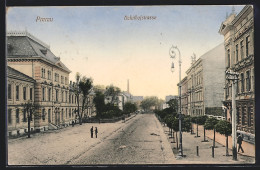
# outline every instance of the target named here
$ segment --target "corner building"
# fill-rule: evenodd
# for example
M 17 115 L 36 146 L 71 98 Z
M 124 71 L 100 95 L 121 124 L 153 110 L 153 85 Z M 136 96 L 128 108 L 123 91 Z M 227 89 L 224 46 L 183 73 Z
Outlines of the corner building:
M 237 83 L 236 95 L 235 97 L 237 113 L 237 132 L 242 134 L 245 140 L 253 144 L 255 140 L 255 90 L 254 55 L 254 21 L 253 6 L 247 5 L 236 15 L 233 11 L 221 25 L 219 32 L 224 36 L 225 50 L 225 67 L 226 71 L 232 70 L 238 73 L 239 75 Z M 227 117 L 231 122 L 232 116 L 232 110 L 231 112 L 232 104 L 232 96 L 231 83 L 226 80 L 225 83 L 225 89 L 224 104 L 227 108 Z
M 29 98 L 20 97 L 22 93 L 26 93 L 26 90 L 22 92 L 24 86 L 21 84 L 17 86 L 10 76 L 8 74 L 8 91 L 18 97 L 8 98 L 8 109 L 12 108 L 10 104 L 19 106 L 21 103 L 25 103 L 29 100 L 39 104 L 41 108 L 36 111 L 37 118 L 34 118 L 32 126 L 35 131 L 42 131 L 54 128 L 65 127 L 69 125 L 73 120 L 77 119 L 75 112 L 77 108 L 76 97 L 73 91 L 73 84 L 69 82 L 69 75 L 71 71 L 61 62 L 60 58 L 55 56 L 51 51 L 49 46 L 29 33 L 27 32 L 7 32 L 7 60 L 8 70 L 14 72 L 18 75 L 22 75 L 34 83 L 30 85 L 30 91 L 32 91 L 32 96 Z M 24 129 L 19 130 L 20 124 L 16 119 L 16 123 L 11 124 L 7 127 L 9 132 L 14 129 L 21 131 Z M 12 122 L 11 118 L 14 117 L 15 113 L 10 111 L 10 118 L 8 115 L 8 122 Z M 20 108 L 20 112 L 22 112 L 22 108 Z M 89 112 L 88 108 L 87 112 Z

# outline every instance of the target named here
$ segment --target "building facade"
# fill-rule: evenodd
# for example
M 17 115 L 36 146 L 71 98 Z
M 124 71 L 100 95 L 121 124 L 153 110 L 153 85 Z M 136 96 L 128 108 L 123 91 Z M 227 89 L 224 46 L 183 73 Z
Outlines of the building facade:
M 184 78 L 183 78 L 180 84 L 181 84 L 181 106 L 182 114 L 187 115 L 188 115 L 188 92 L 187 94 L 188 86 L 188 81 L 187 76 Z M 179 87 L 179 84 L 178 85 Z
M 236 93 L 235 99 L 236 103 L 237 117 L 237 132 L 242 134 L 244 136 L 244 140 L 254 143 L 255 135 L 255 83 L 254 60 L 254 19 L 253 8 L 251 5 L 247 5 L 237 14 L 233 11 L 221 25 L 219 32 L 224 36 L 225 50 L 225 70 L 227 71 L 231 70 L 238 73 L 238 77 Z M 225 93 L 223 102 L 227 109 L 227 117 L 231 122 L 232 116 L 231 112 L 232 104 L 232 92 L 231 88 L 232 88 L 231 82 L 227 80 L 225 82 Z
M 191 66 L 186 72 L 187 76 L 182 80 L 183 84 L 182 93 L 182 108 L 187 108 L 187 113 L 184 111 L 187 115 L 194 116 L 208 115 L 221 116 L 223 115 L 222 106 L 223 95 L 224 79 L 224 65 L 225 61 L 224 44 L 222 43 L 217 46 L 211 50 L 207 52 L 198 59 L 194 59 L 191 64 Z
M 27 114 L 24 110 L 21 104 L 27 101 L 28 100 L 32 100 L 30 101 L 34 102 L 34 88 L 35 80 L 28 76 L 12 68 L 7 66 L 7 76 L 8 74 L 7 83 L 7 102 L 8 106 L 7 111 L 7 120 L 8 134 L 9 136 L 13 135 L 26 133 L 28 130 L 28 119 Z M 34 117 L 30 123 L 34 124 Z M 31 130 L 35 129 L 34 128 L 33 126 Z
M 69 84 L 69 75 L 71 71 L 60 61 L 60 58 L 55 56 L 51 51 L 49 46 L 26 31 L 24 32 L 7 32 L 7 65 L 11 68 L 29 77 L 34 81 L 34 85 L 32 86 L 33 96 L 31 99 L 36 103 L 40 105 L 40 109 L 37 109 L 35 114 L 36 116 L 33 121 L 33 126 L 36 131 L 42 131 L 47 130 L 50 128 L 57 128 L 63 126 L 68 126 L 73 120 L 77 119 L 76 112 L 77 108 L 76 97 L 74 92 L 73 83 Z M 14 82 L 10 81 L 8 77 L 8 85 L 13 93 L 17 93 L 14 88 Z M 27 102 L 22 97 L 14 101 L 18 104 Z M 15 125 L 13 127 L 7 126 L 11 129 L 19 127 Z M 8 104 L 8 109 L 12 106 Z

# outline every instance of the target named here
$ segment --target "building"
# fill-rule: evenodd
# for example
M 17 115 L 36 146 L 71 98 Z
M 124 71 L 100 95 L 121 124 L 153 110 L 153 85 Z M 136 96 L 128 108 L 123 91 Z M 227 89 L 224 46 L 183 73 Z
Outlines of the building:
M 246 5 L 237 16 L 234 10 L 232 12 L 220 26 L 219 33 L 224 36 L 225 52 L 225 71 L 231 70 L 238 73 L 239 75 L 237 83 L 236 96 L 235 96 L 237 115 L 237 132 L 242 134 L 244 136 L 244 140 L 254 143 L 255 135 L 255 90 L 254 55 L 254 22 L 253 7 L 250 5 Z M 230 81 L 226 80 L 225 83 L 225 92 L 223 104 L 227 107 L 227 115 L 228 121 L 232 119 L 231 109 L 232 107 L 232 95 L 231 91 L 232 86 Z
M 7 102 L 8 106 L 7 113 L 7 120 L 8 134 L 9 136 L 13 135 L 26 133 L 28 131 L 28 127 L 27 124 L 28 120 L 27 113 L 23 111 L 22 103 L 30 99 L 33 103 L 34 101 L 34 85 L 36 81 L 30 77 L 8 66 L 7 67 L 7 76 L 8 74 L 7 83 L 8 84 L 7 91 Z M 32 124 L 34 124 L 34 119 L 32 119 Z M 35 129 L 34 128 L 33 126 L 31 130 Z
M 183 78 L 180 84 L 181 84 L 181 108 L 182 114 L 187 115 L 188 115 L 188 90 L 187 92 L 188 88 L 188 81 L 187 76 L 184 78 Z M 179 82 L 177 85 L 179 86 Z
M 72 121 L 76 119 L 77 101 L 74 91 L 75 83 L 69 85 L 69 75 L 71 71 L 61 62 L 60 58 L 55 56 L 51 51 L 49 46 L 26 31 L 24 32 L 18 32 L 14 31 L 7 33 L 7 63 L 10 73 L 17 73 L 17 75 L 25 75 L 22 77 L 29 79 L 34 80 L 34 86 L 31 85 L 30 92 L 32 89 L 32 100 L 36 103 L 40 105 L 40 109 L 36 111 L 32 127 L 38 132 L 46 130 L 50 128 L 57 128 L 63 126 L 68 126 Z M 24 81 L 18 88 L 8 73 L 8 92 L 11 91 L 14 95 L 19 96 L 15 100 L 15 104 L 19 105 L 26 102 L 27 98 L 19 97 L 25 89 L 22 84 L 26 82 Z M 12 124 L 12 126 L 8 126 L 9 129 L 18 128 L 17 124 Z M 8 109 L 12 108 L 10 101 L 8 104 Z M 10 117 L 14 117 L 14 112 L 12 111 Z
M 222 106 L 223 95 L 224 79 L 224 67 L 225 59 L 224 44 L 222 43 L 217 46 L 204 54 L 198 59 L 194 59 L 191 64 L 191 66 L 186 72 L 187 76 L 182 80 L 182 96 L 182 106 L 184 113 L 193 116 L 208 115 L 221 116 L 223 115 Z

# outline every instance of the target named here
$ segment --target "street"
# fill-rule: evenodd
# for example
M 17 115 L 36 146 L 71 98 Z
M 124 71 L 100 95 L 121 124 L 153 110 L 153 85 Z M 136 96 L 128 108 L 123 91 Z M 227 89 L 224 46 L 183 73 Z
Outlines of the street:
M 174 164 L 176 161 L 166 136 L 159 122 L 153 114 L 138 114 L 125 122 L 107 123 L 89 123 L 66 128 L 58 130 L 35 134 L 30 138 L 25 137 L 16 139 L 12 139 L 8 141 L 8 164 L 11 165 L 84 165 L 107 164 Z M 98 138 L 90 138 L 90 127 L 98 127 Z

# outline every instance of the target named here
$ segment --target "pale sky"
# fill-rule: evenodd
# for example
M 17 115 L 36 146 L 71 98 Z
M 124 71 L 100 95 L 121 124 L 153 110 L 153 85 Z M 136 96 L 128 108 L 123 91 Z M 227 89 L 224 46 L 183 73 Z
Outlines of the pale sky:
M 182 62 L 182 79 L 186 76 L 186 71 L 190 66 L 192 53 L 196 53 L 197 59 L 202 55 L 224 41 L 223 36 L 218 33 L 221 23 L 226 19 L 226 13 L 230 14 L 232 10 L 232 6 L 225 6 L 221 5 L 217 6 L 196 5 L 184 6 L 180 5 L 176 6 L 151 6 L 83 7 L 13 7 L 8 9 L 6 23 L 7 31 L 15 30 L 20 31 L 26 30 L 33 35 L 49 45 L 51 50 L 56 56 L 60 56 L 62 62 L 72 71 L 70 75 L 70 80 L 75 81 L 75 72 L 79 72 L 83 75 L 93 78 L 94 85 L 102 85 L 106 86 L 112 84 L 119 87 L 123 91 L 127 91 L 127 81 L 129 78 L 130 86 L 130 94 L 137 96 L 157 96 L 162 99 L 167 95 L 178 95 L 178 90 L 177 84 L 179 80 L 178 58 L 174 61 L 176 68 L 173 74 L 170 69 L 172 60 L 169 55 L 169 50 L 172 45 L 177 46 L 181 52 Z M 125 16 L 156 16 L 156 20 L 124 20 Z M 53 22 L 36 22 L 37 16 L 48 18 L 53 18 Z M 238 14 L 245 5 L 235 6 L 235 12 Z

